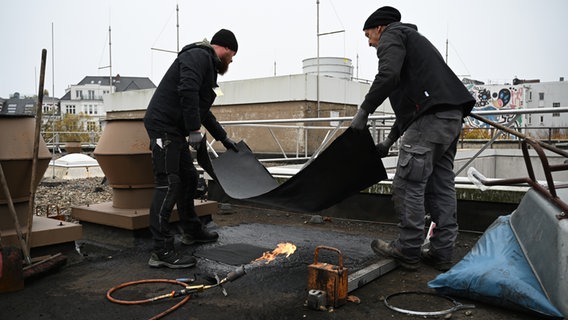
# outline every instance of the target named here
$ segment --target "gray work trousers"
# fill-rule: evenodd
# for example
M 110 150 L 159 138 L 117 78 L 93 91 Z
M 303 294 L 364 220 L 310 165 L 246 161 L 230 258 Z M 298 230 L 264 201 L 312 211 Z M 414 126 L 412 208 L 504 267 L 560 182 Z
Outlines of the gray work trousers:
M 462 110 L 455 108 L 424 115 L 412 123 L 402 136 L 396 172 L 393 182 L 393 199 L 395 211 L 399 219 L 399 237 L 393 243 L 405 256 L 412 260 L 419 261 L 421 247 L 425 237 L 425 212 L 429 213 L 436 225 L 433 235 L 430 239 L 431 249 L 438 259 L 450 261 L 458 231 L 457 214 L 457 206 L 455 190 L 455 175 L 453 171 L 455 157 L 462 124 Z

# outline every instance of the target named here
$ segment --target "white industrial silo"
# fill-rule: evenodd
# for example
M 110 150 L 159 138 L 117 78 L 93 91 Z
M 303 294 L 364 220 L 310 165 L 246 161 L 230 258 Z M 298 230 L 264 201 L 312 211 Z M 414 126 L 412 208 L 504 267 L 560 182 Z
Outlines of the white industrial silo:
M 319 57 L 319 72 L 320 76 L 328 76 L 336 78 L 345 79 L 351 80 L 353 76 L 353 69 L 352 60 L 347 58 L 337 57 Z M 308 58 L 303 60 L 303 73 L 307 74 L 311 74 L 318 75 L 318 58 Z

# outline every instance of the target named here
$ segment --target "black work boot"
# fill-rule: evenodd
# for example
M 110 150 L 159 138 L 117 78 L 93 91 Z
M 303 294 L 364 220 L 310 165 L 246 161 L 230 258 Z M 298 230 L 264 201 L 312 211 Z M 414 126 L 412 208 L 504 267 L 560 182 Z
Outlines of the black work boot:
M 197 261 L 193 256 L 184 257 L 174 250 L 167 251 L 166 250 L 153 252 L 147 264 L 152 267 L 166 267 L 175 269 L 182 268 L 187 268 L 195 266 Z
M 431 250 L 422 250 L 421 253 L 421 259 L 423 263 L 432 267 L 437 270 L 442 271 L 444 272 L 450 270 L 453 265 L 452 261 L 444 260 L 440 258 Z
M 182 243 L 185 245 L 190 245 L 196 243 L 202 243 L 213 242 L 217 241 L 219 236 L 217 232 L 209 231 L 202 227 L 194 229 L 191 233 L 184 233 L 182 239 Z
M 414 260 L 407 257 L 402 254 L 399 249 L 394 246 L 392 242 L 387 242 L 380 239 L 372 240 L 371 246 L 372 250 L 378 255 L 380 255 L 386 258 L 391 258 L 395 260 L 404 268 L 408 270 L 414 271 L 419 269 L 420 265 L 418 260 Z

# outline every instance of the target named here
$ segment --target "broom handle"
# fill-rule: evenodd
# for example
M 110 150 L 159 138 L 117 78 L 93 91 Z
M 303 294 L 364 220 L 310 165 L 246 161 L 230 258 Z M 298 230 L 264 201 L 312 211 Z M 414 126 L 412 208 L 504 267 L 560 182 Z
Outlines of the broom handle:
M 35 182 L 37 173 L 38 152 L 39 146 L 39 140 L 41 127 L 44 89 L 45 70 L 47 51 L 46 49 L 42 49 L 42 53 L 40 75 L 40 79 L 38 95 L 38 101 L 36 111 L 35 133 L 32 160 L 32 167 L 30 188 L 30 192 L 28 214 L 28 219 L 26 243 L 26 247 L 30 252 L 31 246 L 31 240 L 35 200 L 36 186 Z
M 28 248 L 24 239 L 23 236 L 20 225 L 10 192 L 8 188 L 7 180 L 4 173 L 3 168 L 0 162 L 0 183 L 3 190 L 8 203 L 9 211 L 13 218 L 18 239 L 21 241 L 21 248 L 24 254 L 25 259 L 27 264 L 31 264 L 31 259 Z

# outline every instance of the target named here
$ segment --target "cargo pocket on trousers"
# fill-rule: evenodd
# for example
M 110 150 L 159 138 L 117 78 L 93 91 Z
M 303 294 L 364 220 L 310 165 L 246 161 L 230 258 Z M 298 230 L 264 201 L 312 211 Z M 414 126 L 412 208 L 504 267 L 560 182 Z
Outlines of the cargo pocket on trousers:
M 414 181 L 418 182 L 424 180 L 426 169 L 425 169 L 427 154 L 431 151 L 427 148 L 420 146 L 416 146 L 414 147 L 402 145 L 401 148 L 404 152 L 401 153 L 401 157 L 399 161 L 399 166 L 398 170 L 400 170 L 399 176 L 405 180 Z

